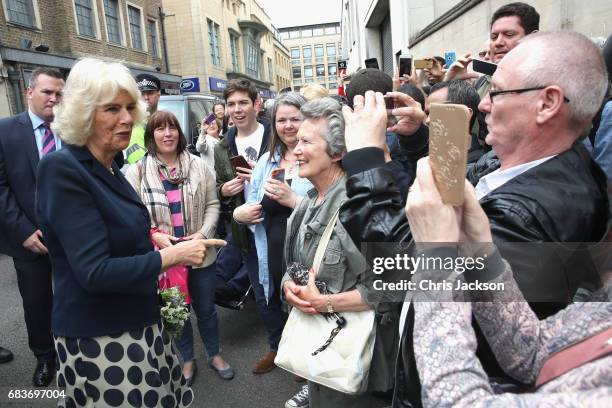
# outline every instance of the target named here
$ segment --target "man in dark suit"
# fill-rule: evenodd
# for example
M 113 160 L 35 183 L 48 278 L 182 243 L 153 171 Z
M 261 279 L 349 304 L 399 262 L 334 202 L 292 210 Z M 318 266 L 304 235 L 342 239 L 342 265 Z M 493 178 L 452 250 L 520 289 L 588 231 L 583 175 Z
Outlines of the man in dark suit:
M 3 251 L 12 256 L 17 274 L 18 284 L 23 303 L 25 321 L 28 334 L 29 346 L 37 359 L 37 365 L 33 377 L 33 384 L 40 387 L 49 385 L 55 373 L 55 353 L 53 338 L 51 332 L 51 315 L 53 299 L 51 267 L 43 236 L 36 219 L 35 204 L 36 172 L 39 160 L 46 154 L 61 148 L 61 140 L 50 130 L 50 124 L 54 118 L 53 107 L 61 100 L 64 84 L 62 74 L 57 70 L 46 68 L 38 68 L 33 73 L 27 90 L 28 110 L 20 114 L 0 120 L 0 242 L 3 242 Z M 44 200 L 44 196 L 37 199 Z

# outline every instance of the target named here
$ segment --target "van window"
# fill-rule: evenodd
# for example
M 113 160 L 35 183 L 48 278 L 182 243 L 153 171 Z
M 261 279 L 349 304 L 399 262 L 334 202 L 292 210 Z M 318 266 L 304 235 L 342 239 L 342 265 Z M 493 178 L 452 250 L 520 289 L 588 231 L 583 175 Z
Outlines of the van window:
M 188 139 L 186 142 L 195 144 L 199 135 L 201 124 L 201 122 L 212 110 L 213 101 L 195 100 L 189 100 L 189 129 L 183 129 L 185 134 Z M 191 135 L 191 139 L 189 139 L 189 135 Z

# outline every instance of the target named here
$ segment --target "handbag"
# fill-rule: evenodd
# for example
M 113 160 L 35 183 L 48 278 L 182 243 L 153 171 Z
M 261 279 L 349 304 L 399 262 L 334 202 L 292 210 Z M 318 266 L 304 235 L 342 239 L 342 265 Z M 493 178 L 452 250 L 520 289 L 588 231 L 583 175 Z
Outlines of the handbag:
M 365 391 L 367 387 L 369 370 L 373 353 L 376 331 L 374 310 L 335 313 L 345 321 L 342 327 L 335 318 L 327 318 L 321 314 L 308 315 L 293 307 L 284 328 L 275 360 L 276 365 L 308 380 L 347 394 L 357 394 Z M 325 229 L 317 248 L 313 264 L 314 271 L 318 271 L 339 214 L 339 209 L 332 217 Z
M 179 291 L 184 294 L 185 298 L 185 303 L 190 305 L 191 300 L 188 288 L 188 268 L 183 265 L 179 265 L 170 268 L 163 272 L 158 276 L 159 284 L 159 289 L 160 291 L 174 287 L 178 287 Z

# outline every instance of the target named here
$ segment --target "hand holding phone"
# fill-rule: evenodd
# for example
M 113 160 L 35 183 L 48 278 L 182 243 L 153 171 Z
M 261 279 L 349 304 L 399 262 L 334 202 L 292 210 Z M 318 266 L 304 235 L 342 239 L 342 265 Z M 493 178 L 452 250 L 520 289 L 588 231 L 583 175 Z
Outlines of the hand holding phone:
M 209 125 L 216 119 L 216 115 L 214 113 L 210 113 L 204 120 L 204 124 Z
M 239 171 L 236 169 L 239 167 L 247 169 L 251 169 L 251 167 L 247 160 L 241 155 L 237 155 L 230 158 L 230 161 L 235 171 Z

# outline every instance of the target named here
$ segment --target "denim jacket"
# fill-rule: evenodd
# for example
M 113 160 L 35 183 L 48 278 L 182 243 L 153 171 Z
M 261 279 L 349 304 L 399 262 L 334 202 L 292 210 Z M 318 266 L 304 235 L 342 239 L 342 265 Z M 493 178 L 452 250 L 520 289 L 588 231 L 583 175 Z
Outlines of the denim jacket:
M 281 160 L 280 152 L 278 149 L 270 161 L 269 158 L 269 151 L 262 155 L 255 166 L 251 179 L 252 187 L 246 203 L 260 203 L 264 196 L 264 184 L 269 178 L 272 170 L 278 168 Z M 266 228 L 268 220 L 264 211 L 263 216 L 264 220 L 260 223 L 249 226 L 254 235 L 255 244 L 258 258 L 259 276 L 259 282 L 263 286 L 266 302 L 268 302 L 270 294 L 270 280 L 268 264 L 268 248 Z M 297 195 L 304 196 L 314 187 L 307 179 L 296 176 L 292 181 L 291 188 Z M 283 251 L 279 251 L 280 257 Z

